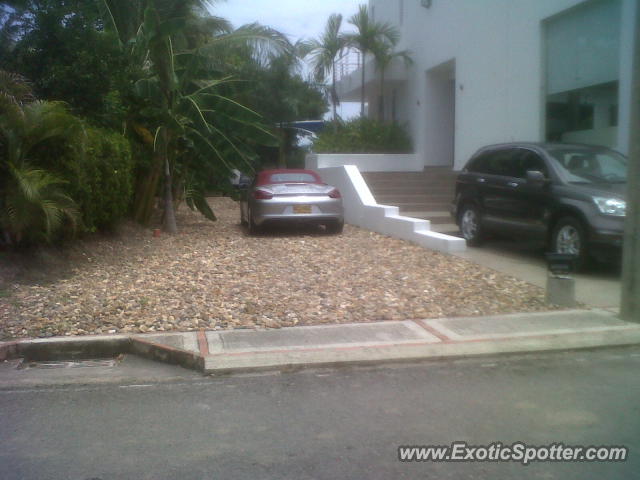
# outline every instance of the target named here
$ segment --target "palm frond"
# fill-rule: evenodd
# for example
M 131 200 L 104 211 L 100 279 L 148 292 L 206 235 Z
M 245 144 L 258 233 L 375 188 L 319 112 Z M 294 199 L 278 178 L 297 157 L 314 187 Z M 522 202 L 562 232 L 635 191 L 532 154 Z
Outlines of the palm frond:
M 25 165 L 19 166 L 10 165 L 11 180 L 6 186 L 3 200 L 4 208 L 0 215 L 0 227 L 18 240 L 30 235 L 42 234 L 46 240 L 50 240 L 53 234 L 60 230 L 66 220 L 75 231 L 79 213 L 73 200 L 60 190 L 63 181 L 45 170 L 30 167 Z
M 203 54 L 211 53 L 216 54 L 221 48 L 230 47 L 246 47 L 252 58 L 257 62 L 261 64 L 266 64 L 274 57 L 282 55 L 292 55 L 295 49 L 285 35 L 272 28 L 264 26 L 256 22 L 257 23 L 246 24 L 227 34 L 220 35 L 214 38 L 200 49 Z

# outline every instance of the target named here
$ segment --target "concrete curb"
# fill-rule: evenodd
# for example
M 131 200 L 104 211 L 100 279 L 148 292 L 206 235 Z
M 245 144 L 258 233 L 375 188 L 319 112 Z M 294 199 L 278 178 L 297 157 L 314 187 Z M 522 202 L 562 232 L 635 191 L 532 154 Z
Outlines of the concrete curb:
M 636 345 L 640 343 L 640 328 L 632 330 L 616 330 L 605 332 L 585 332 L 534 337 L 524 337 L 494 340 L 472 341 L 453 343 L 438 343 L 368 347 L 336 348 L 309 350 L 296 350 L 277 352 L 254 352 L 250 354 L 222 354 L 205 357 L 204 372 L 210 374 L 226 374 L 255 371 L 299 369 L 305 367 L 334 367 L 352 365 L 369 365 L 479 356 L 489 356 L 507 354 L 588 349 Z
M 131 348 L 129 352 L 151 360 L 182 366 L 182 367 L 199 371 L 203 371 L 204 367 L 204 357 L 195 353 L 156 343 L 136 337 L 131 337 L 130 342 Z
M 104 357 L 129 352 L 129 337 L 122 335 L 112 335 L 108 336 L 66 337 L 55 337 L 48 339 L 35 339 L 14 341 L 0 345 L 0 361 L 23 357 L 36 361 L 64 358 L 71 358 Z
M 39 361 L 65 359 L 98 358 L 114 356 L 128 353 L 135 354 L 148 359 L 181 366 L 190 369 L 202 371 L 204 366 L 204 361 L 203 357 L 192 352 L 153 342 L 136 336 L 120 335 L 100 335 L 98 336 L 76 337 L 58 337 L 7 342 L 0 345 L 0 361 L 22 358 L 32 361 Z
M 620 321 L 611 313 L 596 310 L 584 311 L 571 311 L 464 318 L 458 318 L 300 327 L 278 330 L 256 331 L 254 337 L 249 331 L 171 332 L 152 335 L 108 335 L 22 340 L 0 343 L 0 361 L 22 358 L 32 361 L 109 357 L 128 353 L 152 360 L 176 365 L 209 374 L 226 374 L 238 372 L 299 369 L 305 367 L 330 367 L 363 364 L 395 363 L 445 358 L 600 348 L 640 344 L 640 325 Z M 373 325 L 409 329 L 410 337 L 385 337 L 389 331 L 373 341 L 362 332 Z M 306 342 L 278 344 L 283 335 L 291 337 L 293 330 L 296 338 L 304 332 Z M 324 343 L 319 330 L 338 329 L 332 335 L 341 341 Z M 178 343 L 182 348 L 160 342 L 177 335 L 191 339 L 191 344 L 184 341 Z M 455 331 L 456 323 L 468 329 Z M 527 326 L 535 326 L 537 330 L 527 332 Z M 554 324 L 555 330 L 549 330 L 550 322 Z M 529 321 L 518 328 L 523 319 Z M 243 337 L 238 347 L 238 336 Z M 246 337 L 251 337 L 245 348 Z M 264 344 L 265 334 L 269 340 Z M 359 333 L 354 336 L 354 327 Z M 262 337 L 264 342 L 255 342 Z M 555 321 L 565 321 L 557 325 Z

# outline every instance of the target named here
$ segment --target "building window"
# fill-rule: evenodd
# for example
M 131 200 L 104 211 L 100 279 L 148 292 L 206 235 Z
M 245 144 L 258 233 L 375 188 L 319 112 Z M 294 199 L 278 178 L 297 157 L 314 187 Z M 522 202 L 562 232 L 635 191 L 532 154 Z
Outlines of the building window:
M 544 22 L 546 86 L 546 140 L 553 141 L 594 144 L 615 147 L 617 143 L 619 65 L 620 61 L 621 1 L 594 1 L 585 3 L 560 15 L 552 17 Z
M 547 96 L 546 129 L 546 136 L 548 141 L 583 141 L 587 143 L 591 143 L 588 137 L 591 136 L 596 143 L 603 143 L 596 140 L 603 140 L 607 134 L 605 130 L 611 127 L 616 127 L 618 122 L 618 82 L 616 81 L 590 87 L 577 89 Z

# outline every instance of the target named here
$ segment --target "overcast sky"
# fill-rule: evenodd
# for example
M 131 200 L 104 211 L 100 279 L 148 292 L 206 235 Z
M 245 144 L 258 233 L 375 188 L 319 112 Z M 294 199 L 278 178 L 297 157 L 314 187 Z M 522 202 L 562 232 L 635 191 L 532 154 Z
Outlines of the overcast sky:
M 219 0 L 212 9 L 212 13 L 227 19 L 236 27 L 246 23 L 258 22 L 276 29 L 288 35 L 292 43 L 301 38 L 317 37 L 324 29 L 328 17 L 333 13 L 341 13 L 344 18 L 344 28 L 349 26 L 346 20 L 357 11 L 358 5 L 366 3 L 366 0 Z
M 359 4 L 366 4 L 367 0 L 225 0 L 220 0 L 212 9 L 213 14 L 227 19 L 236 27 L 248 23 L 257 22 L 276 29 L 288 35 L 292 43 L 302 38 L 317 38 L 323 31 L 328 17 L 333 13 L 340 13 L 344 16 L 343 27 L 345 31 L 350 29 L 347 19 L 356 12 Z M 344 103 L 338 113 L 344 118 L 351 117 L 359 111 L 359 105 Z

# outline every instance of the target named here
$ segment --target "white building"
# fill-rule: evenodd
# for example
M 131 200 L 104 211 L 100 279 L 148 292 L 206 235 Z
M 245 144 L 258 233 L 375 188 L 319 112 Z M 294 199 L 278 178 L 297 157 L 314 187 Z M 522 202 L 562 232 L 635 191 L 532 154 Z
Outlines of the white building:
M 559 141 L 604 144 L 627 154 L 629 145 L 629 116 L 633 38 L 640 19 L 638 0 L 370 0 L 369 7 L 375 20 L 394 24 L 402 34 L 398 50 L 409 49 L 415 63 L 407 68 L 400 60 L 386 73 L 384 92 L 386 117 L 408 125 L 417 155 L 425 166 L 442 165 L 460 169 L 473 152 L 483 145 L 511 141 Z M 371 116 L 376 116 L 379 96 L 379 74 L 372 59 L 367 60 L 365 90 Z M 359 69 L 340 79 L 339 92 L 342 101 L 360 101 L 360 73 Z

